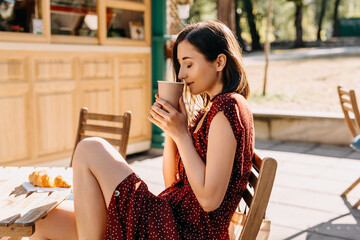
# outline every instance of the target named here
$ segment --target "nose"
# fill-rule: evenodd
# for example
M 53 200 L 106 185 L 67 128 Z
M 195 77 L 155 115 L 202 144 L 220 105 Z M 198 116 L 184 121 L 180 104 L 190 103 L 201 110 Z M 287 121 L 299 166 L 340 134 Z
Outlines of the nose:
M 186 78 L 186 73 L 183 67 L 180 67 L 178 75 L 178 78 L 183 80 L 184 79 Z

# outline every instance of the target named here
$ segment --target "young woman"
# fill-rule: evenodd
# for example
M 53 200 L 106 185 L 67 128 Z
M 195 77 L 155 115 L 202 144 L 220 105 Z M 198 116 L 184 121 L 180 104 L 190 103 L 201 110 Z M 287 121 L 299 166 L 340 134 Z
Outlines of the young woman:
M 149 120 L 163 130 L 166 135 L 163 159 L 163 172 L 166 189 L 157 196 L 153 195 L 142 180 L 136 176 L 117 151 L 101 138 L 91 138 L 81 141 L 76 148 L 73 165 L 74 177 L 74 206 L 62 204 L 37 224 L 34 239 L 207 239 L 229 239 L 228 227 L 232 216 L 241 198 L 247 183 L 251 168 L 254 144 L 253 118 L 246 101 L 249 89 L 243 65 L 239 46 L 231 31 L 221 22 L 207 21 L 186 27 L 179 35 L 173 47 L 173 63 L 177 79 L 185 83 L 192 96 L 201 96 L 203 106 L 188 126 L 187 113 L 183 98 L 179 100 L 180 112 L 164 100 L 157 98 L 156 103 L 151 107 Z

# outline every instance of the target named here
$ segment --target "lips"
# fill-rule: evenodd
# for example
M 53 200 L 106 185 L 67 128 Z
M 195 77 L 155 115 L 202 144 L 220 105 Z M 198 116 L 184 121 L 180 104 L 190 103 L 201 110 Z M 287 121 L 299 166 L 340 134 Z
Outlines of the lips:
M 191 83 L 186 83 L 187 86 L 189 86 L 193 84 L 193 82 L 189 82 Z

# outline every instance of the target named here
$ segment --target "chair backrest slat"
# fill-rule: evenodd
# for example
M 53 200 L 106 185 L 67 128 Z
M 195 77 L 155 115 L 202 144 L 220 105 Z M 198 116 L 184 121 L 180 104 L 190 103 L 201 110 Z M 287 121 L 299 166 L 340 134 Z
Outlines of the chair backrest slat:
M 124 117 L 122 116 L 106 114 L 91 113 L 87 113 L 85 116 L 86 119 L 101 120 L 107 121 L 116 122 L 122 123 L 124 121 Z
M 83 130 L 88 131 L 100 132 L 116 134 L 122 134 L 123 132 L 123 128 L 115 127 L 106 126 L 102 126 L 91 124 L 84 124 L 83 126 Z
M 107 141 L 114 146 L 119 148 L 119 152 L 125 160 L 126 156 L 126 152 L 129 136 L 131 117 L 131 112 L 128 111 L 123 114 L 125 115 L 113 115 L 109 114 L 89 113 L 87 108 L 82 108 L 80 112 L 79 123 L 78 128 L 73 154 L 78 143 L 82 140 L 89 137 L 101 137 Z M 71 160 L 70 166 L 72 166 L 72 158 Z
M 243 198 L 246 204 L 249 208 L 243 228 L 239 239 L 244 240 L 255 240 L 260 228 L 260 226 L 265 215 L 265 212 L 268 204 L 274 181 L 277 167 L 277 163 L 275 159 L 271 158 L 266 158 L 262 159 L 256 154 L 254 154 L 253 161 L 253 172 L 254 170 L 258 171 L 259 175 L 257 176 L 252 172 L 250 175 L 249 183 L 254 189 L 253 196 L 247 188 L 243 194 Z
M 249 190 L 247 189 L 246 188 L 243 195 L 243 199 L 248 207 L 252 206 L 251 205 L 251 202 L 253 198 L 253 197 Z
M 254 188 L 255 188 L 258 180 L 258 178 L 252 171 L 250 174 L 249 181 L 250 185 Z
M 111 138 L 101 137 L 105 140 L 111 144 L 116 146 L 120 146 L 121 142 L 120 140 Z M 81 134 L 81 138 L 80 138 L 81 140 L 91 137 L 95 137 L 90 135 L 85 135 Z
M 344 98 L 344 97 L 343 95 L 340 99 L 340 101 L 344 104 L 350 104 L 351 106 L 352 103 L 350 99 L 351 98 Z
M 345 120 L 348 127 L 353 137 L 357 136 L 360 132 L 360 115 L 357 103 L 356 96 L 354 90 L 346 90 L 340 86 L 338 86 L 338 93 L 341 106 L 341 107 L 343 111 Z M 354 120 L 350 117 L 349 112 L 352 112 L 354 116 Z
M 259 156 L 255 154 L 253 158 L 253 168 L 255 165 L 255 169 L 258 173 L 260 169 L 262 164 L 262 160 Z
M 344 110 L 350 112 L 354 113 L 354 112 L 353 108 L 345 105 L 343 107 Z
M 338 86 L 338 91 L 340 95 L 343 95 L 350 96 L 350 95 L 349 91 L 345 90 L 342 90 L 344 89 L 340 86 Z

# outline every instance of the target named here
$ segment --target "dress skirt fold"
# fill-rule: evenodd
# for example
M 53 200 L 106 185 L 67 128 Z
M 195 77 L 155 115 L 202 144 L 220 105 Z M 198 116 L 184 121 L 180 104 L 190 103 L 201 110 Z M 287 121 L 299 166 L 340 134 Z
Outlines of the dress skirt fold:
M 133 173 L 132 173 L 119 184 L 113 194 L 108 209 L 106 231 L 104 239 L 108 240 L 119 239 L 146 239 L 155 240 L 164 239 L 175 240 L 179 239 L 173 215 L 169 202 L 161 198 L 156 196 L 149 191 L 147 185 Z M 136 186 L 140 181 L 140 184 L 136 190 Z

